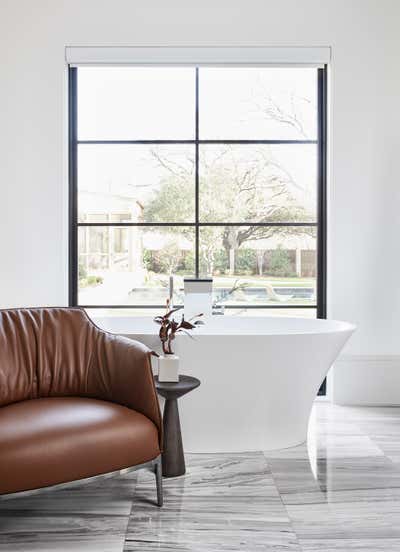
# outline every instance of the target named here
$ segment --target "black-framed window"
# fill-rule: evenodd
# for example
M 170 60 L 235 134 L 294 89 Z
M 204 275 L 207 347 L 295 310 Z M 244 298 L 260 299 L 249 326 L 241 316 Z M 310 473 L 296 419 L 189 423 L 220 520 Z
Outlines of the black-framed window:
M 69 70 L 70 164 L 70 303 L 88 308 L 132 309 L 139 313 L 164 307 L 170 275 L 175 277 L 175 305 L 183 301 L 183 277 L 214 277 L 215 304 L 223 304 L 228 312 L 279 313 L 326 316 L 326 68 L 281 67 L 80 67 Z

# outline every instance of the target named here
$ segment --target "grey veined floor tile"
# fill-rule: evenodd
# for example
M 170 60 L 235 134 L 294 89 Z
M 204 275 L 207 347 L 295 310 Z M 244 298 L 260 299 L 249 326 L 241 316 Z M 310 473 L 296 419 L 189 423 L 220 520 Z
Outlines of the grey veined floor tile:
M 264 457 L 260 452 L 247 455 L 194 455 L 188 458 L 189 471 L 187 475 L 181 478 L 164 480 L 165 503 L 162 509 L 156 510 L 149 505 L 133 507 L 126 537 L 125 551 L 146 550 L 234 551 L 238 550 L 261 551 L 287 550 L 301 551 L 296 536 L 293 531 L 287 512 L 281 501 Z M 148 476 L 140 473 L 136 490 L 142 494 L 151 491 Z
M 299 539 L 362 539 L 395 538 L 400 539 L 400 501 L 392 501 L 382 502 L 372 500 L 366 502 L 354 502 L 324 503 L 301 505 L 286 505 L 287 510 L 292 522 L 293 528 Z
M 314 462 L 307 460 L 268 459 L 269 465 L 278 490 L 284 503 L 300 503 L 306 493 L 309 497 L 307 501 L 311 499 L 311 493 L 326 493 L 332 493 L 340 491 L 367 491 L 372 492 L 379 489 L 394 490 L 397 497 L 400 486 L 400 467 L 392 462 L 387 457 L 362 457 L 339 459 L 331 459 L 319 458 Z
M 26 535 L 23 537 L 11 538 L 4 542 L 0 542 L 0 551 L 3 552 L 122 552 L 124 544 L 124 536 L 116 538 L 103 536 L 96 537 L 92 536 L 75 538 L 74 536 L 68 537 L 51 534 L 50 535 L 41 533 L 36 537 L 32 535 L 29 539 Z
M 41 551 L 46 552 L 122 552 L 136 481 L 121 476 L 88 483 L 71 488 L 44 491 L 40 494 L 0 501 L 0 551 L 15 552 Z
M 342 539 L 302 540 L 300 542 L 303 552 L 398 552 L 400 549 L 400 539 L 396 538 L 392 539 L 381 538 L 383 539 Z

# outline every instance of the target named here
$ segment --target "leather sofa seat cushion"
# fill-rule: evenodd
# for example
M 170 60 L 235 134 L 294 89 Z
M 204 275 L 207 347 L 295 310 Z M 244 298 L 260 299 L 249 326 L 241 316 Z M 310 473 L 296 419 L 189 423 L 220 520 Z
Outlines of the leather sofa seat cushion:
M 154 423 L 146 416 L 124 406 L 96 399 L 63 397 L 26 400 L 0 408 L 0 494 L 38 488 L 93 476 L 140 464 L 153 459 L 160 454 L 158 430 Z

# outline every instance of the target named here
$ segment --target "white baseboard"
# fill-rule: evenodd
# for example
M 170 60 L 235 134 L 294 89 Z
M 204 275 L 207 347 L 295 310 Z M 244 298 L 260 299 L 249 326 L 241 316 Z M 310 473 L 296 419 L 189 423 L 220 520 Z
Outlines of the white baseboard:
M 335 363 L 332 371 L 331 386 L 332 384 L 331 395 L 333 403 L 340 405 L 396 406 L 400 405 L 400 355 L 342 355 Z

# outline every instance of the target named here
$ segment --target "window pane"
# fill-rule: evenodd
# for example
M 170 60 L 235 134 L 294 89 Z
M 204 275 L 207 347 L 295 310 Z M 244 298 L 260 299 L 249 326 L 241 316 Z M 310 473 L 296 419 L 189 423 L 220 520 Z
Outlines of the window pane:
M 200 232 L 200 268 L 202 276 L 212 276 L 214 280 L 214 299 L 218 304 L 243 305 L 316 305 L 316 232 L 314 227 L 276 227 L 228 226 L 226 227 L 201 227 Z
M 272 308 L 264 308 L 260 307 L 255 309 L 243 307 L 225 308 L 223 312 L 225 316 L 256 317 L 283 317 L 304 318 L 317 319 L 317 312 L 315 308 Z M 150 308 L 139 308 L 88 308 L 87 312 L 90 317 L 96 319 L 104 317 L 106 318 L 113 317 L 148 317 L 152 318 L 163 313 L 158 307 Z
M 165 308 L 163 304 L 163 307 L 156 307 L 148 308 L 144 307 L 122 308 L 102 308 L 98 307 L 94 308 L 87 308 L 86 311 L 90 318 L 95 319 L 103 318 L 117 317 L 119 318 L 124 317 L 128 318 L 135 317 L 148 317 L 151 319 L 165 312 Z
M 78 69 L 78 136 L 80 140 L 100 140 L 193 139 L 195 132 L 195 70 L 191 68 L 114 67 L 84 67 Z
M 313 308 L 273 308 L 260 308 L 254 309 L 253 308 L 228 308 L 224 310 L 224 315 L 246 317 L 283 317 L 304 318 L 317 319 L 317 311 Z
M 184 145 L 158 146 L 136 145 L 90 145 L 84 144 L 79 146 L 78 157 L 78 186 L 79 190 L 78 207 L 80 222 L 190 222 L 194 221 L 195 206 L 194 147 Z
M 200 139 L 263 139 L 317 139 L 317 70 L 313 68 L 200 68 Z
M 200 222 L 316 222 L 317 160 L 317 148 L 315 144 L 267 145 L 202 145 L 200 149 Z
M 79 229 L 78 243 L 79 247 L 79 305 L 136 305 L 145 304 L 164 305 L 168 296 L 169 275 L 176 276 L 174 304 L 182 303 L 183 293 L 183 277 L 194 275 L 194 228 L 159 227 L 155 228 L 133 227 L 81 227 Z

